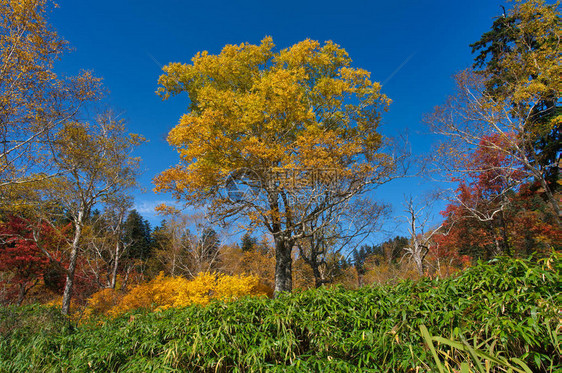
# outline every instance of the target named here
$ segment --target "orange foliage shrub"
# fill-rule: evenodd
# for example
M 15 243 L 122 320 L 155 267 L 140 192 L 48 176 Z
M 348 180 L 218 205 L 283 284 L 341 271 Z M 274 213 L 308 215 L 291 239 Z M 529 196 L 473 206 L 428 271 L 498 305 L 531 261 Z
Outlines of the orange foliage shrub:
M 310 289 L 315 287 L 314 275 L 312 269 L 301 257 L 293 261 L 292 272 L 293 287 L 296 289 Z
M 111 288 L 107 288 L 99 291 L 93 294 L 88 300 L 88 305 L 84 312 L 84 316 L 88 317 L 95 314 L 103 314 L 107 313 L 114 307 L 120 303 L 123 297 L 122 292 Z
M 406 261 L 403 262 L 394 264 L 386 262 L 382 262 L 379 264 L 374 264 L 369 267 L 363 278 L 364 284 L 394 284 L 401 280 L 405 279 L 418 280 L 420 277 L 413 263 Z
M 80 322 L 82 318 L 84 309 L 83 304 L 81 304 L 79 299 L 73 298 L 75 299 L 71 299 L 70 306 L 69 318 L 74 322 Z M 45 303 L 43 304 L 46 306 L 59 308 L 59 311 L 62 307 L 62 295 L 57 295 Z
M 135 309 L 163 310 L 172 307 L 183 307 L 193 304 L 207 305 L 212 299 L 222 299 L 233 300 L 245 296 L 269 295 L 271 291 L 260 283 L 259 278 L 251 275 L 245 276 L 231 276 L 207 272 L 198 274 L 193 280 L 188 280 L 182 277 L 168 277 L 161 273 L 151 281 L 136 286 L 128 293 L 123 296 L 119 295 L 117 290 L 105 289 L 95 294 L 90 298 L 88 307 L 85 315 L 102 314 L 113 316 Z
M 344 269 L 336 276 L 334 280 L 334 284 L 338 284 L 342 285 L 345 289 L 353 289 L 357 288 L 358 284 L 357 272 L 355 267 L 351 266 Z
M 273 289 L 275 281 L 274 277 L 275 271 L 275 256 L 262 250 L 253 250 L 245 252 L 236 246 L 230 247 L 226 246 L 222 248 L 221 257 L 221 271 L 231 275 L 244 274 L 250 274 L 259 277 L 261 282 L 262 286 Z

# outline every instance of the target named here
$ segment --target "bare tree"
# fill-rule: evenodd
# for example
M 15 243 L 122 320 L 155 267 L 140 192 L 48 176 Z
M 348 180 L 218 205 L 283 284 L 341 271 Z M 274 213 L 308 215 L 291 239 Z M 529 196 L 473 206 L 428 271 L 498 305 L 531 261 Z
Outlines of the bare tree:
M 90 234 L 84 239 L 85 243 L 85 247 L 91 255 L 85 256 L 90 268 L 96 277 L 96 281 L 100 287 L 109 288 L 115 288 L 117 283 L 117 277 L 121 261 L 128 249 L 131 243 L 123 241 L 123 233 L 125 218 L 132 205 L 132 199 L 124 195 L 117 195 L 107 202 L 103 214 L 99 214 L 91 217 L 92 221 L 88 222 Z
M 410 235 L 410 245 L 404 248 L 405 254 L 413 261 L 420 276 L 424 276 L 424 262 L 432 244 L 432 237 L 439 232 L 443 225 L 442 223 L 436 227 L 430 228 L 431 220 L 432 216 L 431 211 L 432 204 L 439 197 L 435 195 L 420 203 L 416 203 L 414 198 L 409 196 L 404 204 L 406 214 L 405 218 L 408 223 L 408 231 Z
M 316 220 L 303 224 L 302 238 L 296 241 L 300 256 L 312 269 L 316 287 L 332 282 L 332 272 L 337 270 L 329 260 L 335 258 L 347 258 L 356 247 L 371 233 L 379 229 L 383 219 L 388 216 L 390 210 L 388 205 L 374 203 L 366 199 L 357 199 L 351 202 L 334 206 L 318 215 Z
M 153 240 L 156 251 L 153 259 L 158 263 L 158 267 L 164 269 L 166 273 L 172 276 L 183 274 L 189 275 L 189 262 L 188 258 L 189 242 L 187 238 L 190 233 L 187 221 L 187 216 L 172 216 L 162 222 L 161 226 L 157 227 L 153 232 Z
M 559 167 L 559 165 L 545 165 L 540 163 L 537 157 L 531 155 L 540 153 L 539 144 L 535 141 L 537 136 L 528 130 L 541 100 L 537 97 L 528 103 L 526 111 L 519 111 L 516 116 L 508 104 L 486 92 L 484 77 L 465 70 L 456 76 L 457 92 L 425 119 L 435 133 L 445 136 L 446 140 L 440 143 L 435 153 L 439 169 L 444 173 L 456 175 L 461 178 L 470 173 L 480 173 L 493 172 L 503 177 L 505 181 L 504 191 L 512 190 L 522 183 L 532 180 L 538 182 L 555 215 L 556 221 L 560 224 L 560 212 L 559 202 L 552 185 L 548 182 L 545 167 Z M 476 168 L 472 166 L 471 160 L 476 149 L 482 149 L 492 153 L 503 155 L 505 161 L 500 164 L 479 164 Z M 490 216 L 478 216 L 479 212 L 474 211 L 478 219 L 486 219 Z
M 173 210 L 161 227 L 155 230 L 156 243 L 159 247 L 155 257 L 166 269 L 171 276 L 182 275 L 192 278 L 196 277 L 198 273 L 214 271 L 218 266 L 220 247 L 220 242 L 217 234 L 208 224 L 203 214 L 197 213 L 189 215 L 179 213 Z

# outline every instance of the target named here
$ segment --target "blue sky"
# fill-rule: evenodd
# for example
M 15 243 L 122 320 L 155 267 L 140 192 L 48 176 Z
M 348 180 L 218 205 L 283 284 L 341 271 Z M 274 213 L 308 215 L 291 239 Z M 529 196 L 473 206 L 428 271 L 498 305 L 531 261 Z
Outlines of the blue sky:
M 130 131 L 144 135 L 150 141 L 137 151 L 143 162 L 144 175 L 139 180 L 145 192 L 135 191 L 136 209 L 155 226 L 161 219 L 152 212 L 158 202 L 171 200 L 169 195 L 153 193 L 151 180 L 157 174 L 177 162 L 177 154 L 165 141 L 166 135 L 187 109 L 187 96 L 178 96 L 164 102 L 154 94 L 162 65 L 172 62 L 189 62 L 194 53 L 204 50 L 217 54 L 225 44 L 258 43 L 266 35 L 272 36 L 277 48 L 285 48 L 307 38 L 321 41 L 332 40 L 346 49 L 353 61 L 353 65 L 370 71 L 374 81 L 384 82 L 383 90 L 393 101 L 380 129 L 384 135 L 393 136 L 408 129 L 413 152 L 420 154 L 429 151 L 433 139 L 421 122 L 422 116 L 444 100 L 453 89 L 452 74 L 471 65 L 473 58 L 469 45 L 490 29 L 494 17 L 501 14 L 502 1 L 481 0 L 465 1 L 421 0 L 370 1 L 364 0 L 332 1 L 210 1 L 206 2 L 171 0 L 150 1 L 140 0 L 102 0 L 92 1 L 58 0 L 58 6 L 49 16 L 50 22 L 75 50 L 64 56 L 57 66 L 57 72 L 73 74 L 82 69 L 93 70 L 96 75 L 103 78 L 106 88 L 110 91 L 109 102 L 127 120 Z M 421 178 L 412 178 L 390 183 L 377 191 L 372 198 L 393 204 L 396 216 L 400 215 L 404 194 L 420 195 L 436 185 Z M 401 228 L 395 233 L 405 233 Z

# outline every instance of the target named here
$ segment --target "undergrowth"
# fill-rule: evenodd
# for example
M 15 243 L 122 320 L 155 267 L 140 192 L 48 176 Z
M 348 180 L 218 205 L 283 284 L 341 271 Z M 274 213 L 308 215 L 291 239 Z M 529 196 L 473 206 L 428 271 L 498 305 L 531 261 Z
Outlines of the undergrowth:
M 439 280 L 405 281 L 393 286 L 366 287 L 351 291 L 339 287 L 325 288 L 284 295 L 272 300 L 262 297 L 241 299 L 235 302 L 215 301 L 206 306 L 172 308 L 159 312 L 136 311 L 113 318 L 95 318 L 86 324 L 70 327 L 47 307 L 9 308 L 0 310 L 0 372 L 160 372 L 331 371 L 396 371 L 510 371 L 512 366 L 524 371 L 553 372 L 562 370 L 560 335 L 560 254 L 554 254 L 548 259 L 538 261 L 502 258 L 470 268 L 457 277 Z M 39 329 L 30 327 L 32 320 L 43 317 L 45 325 Z

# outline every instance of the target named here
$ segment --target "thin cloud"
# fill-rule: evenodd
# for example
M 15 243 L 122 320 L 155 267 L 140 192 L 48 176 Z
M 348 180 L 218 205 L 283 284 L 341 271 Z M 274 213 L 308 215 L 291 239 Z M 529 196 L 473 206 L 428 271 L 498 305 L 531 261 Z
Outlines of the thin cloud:
M 387 84 L 406 64 L 417 54 L 417 51 L 416 51 L 406 58 L 390 75 L 384 80 L 382 84 L 383 86 Z

